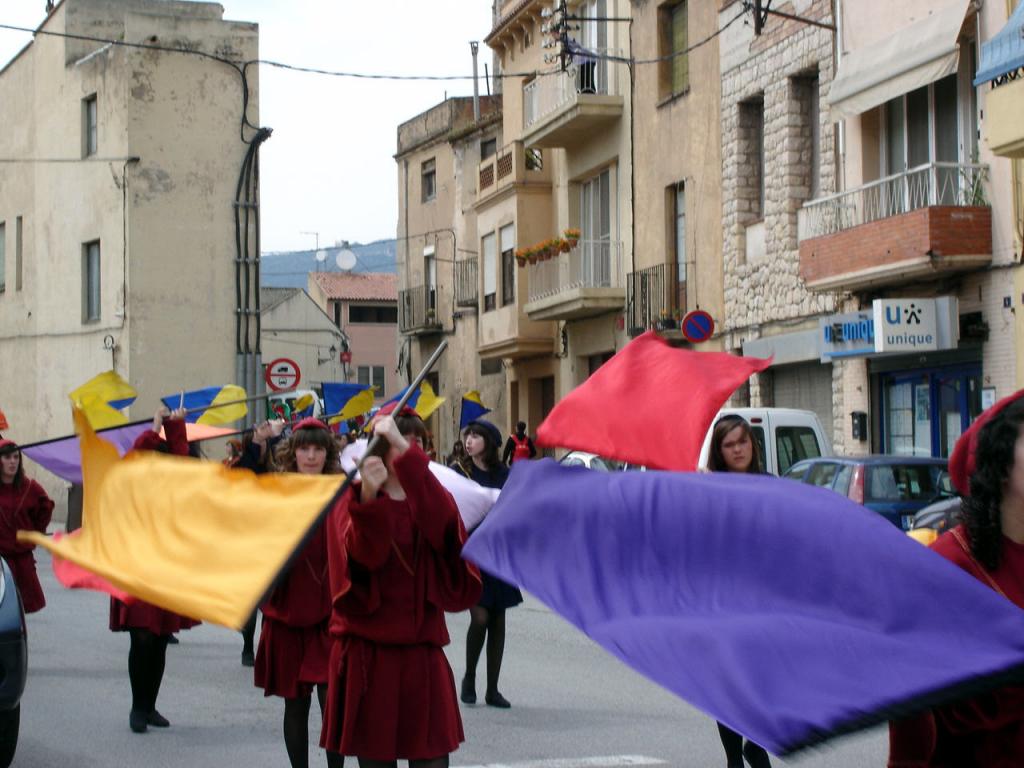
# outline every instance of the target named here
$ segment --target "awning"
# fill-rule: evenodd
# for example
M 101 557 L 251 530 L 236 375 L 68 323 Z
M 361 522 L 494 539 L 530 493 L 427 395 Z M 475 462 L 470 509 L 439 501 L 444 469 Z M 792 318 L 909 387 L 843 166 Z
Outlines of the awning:
M 959 52 L 957 41 L 968 8 L 968 0 L 956 1 L 934 11 L 927 17 L 876 43 L 854 51 L 843 57 L 831 86 L 829 101 L 831 120 L 837 121 L 863 113 L 892 99 L 956 72 Z
M 980 68 L 973 85 L 978 86 L 987 81 L 995 80 L 1024 66 L 1024 2 L 1020 2 L 1003 29 L 989 41 L 983 43 Z

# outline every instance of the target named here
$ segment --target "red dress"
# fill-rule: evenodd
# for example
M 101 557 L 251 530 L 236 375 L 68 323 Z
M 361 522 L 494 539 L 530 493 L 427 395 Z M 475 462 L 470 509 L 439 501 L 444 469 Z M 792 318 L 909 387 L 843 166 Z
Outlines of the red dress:
M 1018 768 L 1024 764 L 1024 686 L 1008 686 L 993 692 L 932 710 L 920 715 L 891 723 L 889 768 Z M 1020 607 L 1024 609 L 1024 546 L 1004 538 L 998 567 L 993 573 L 984 569 L 969 552 L 966 533 L 961 525 L 939 537 L 932 546 L 934 550 Z
M 443 613 L 462 611 L 475 605 L 482 589 L 478 570 L 460 557 L 466 534 L 454 501 L 429 470 L 427 456 L 415 444 L 394 462 L 394 470 L 408 498 L 399 501 L 382 494 L 367 504 L 358 503 L 358 486 L 353 486 L 332 513 L 328 522 L 328 547 L 333 605 L 330 628 L 334 643 L 331 654 L 329 687 L 321 744 L 329 751 L 376 760 L 431 759 L 452 753 L 464 739 L 453 675 L 442 649 L 450 641 Z
M 40 611 L 45 605 L 45 598 L 38 578 L 33 552 L 35 545 L 18 542 L 15 537 L 18 530 L 32 530 L 44 533 L 50 521 L 54 504 L 40 485 L 30 478 L 24 477 L 19 485 L 0 483 L 0 553 L 7 561 L 21 596 L 25 613 Z
M 142 601 L 136 601 L 128 604 L 111 597 L 109 627 L 111 631 L 127 631 L 133 629 L 143 629 L 158 635 L 169 635 L 198 625 L 198 622 Z M 178 419 L 168 419 L 162 424 L 168 440 L 163 440 L 158 433 L 148 430 L 139 436 L 133 445 L 132 450 L 157 450 L 161 445 L 166 444 L 171 454 L 188 456 L 188 444 L 185 423 Z
M 327 683 L 331 640 L 328 633 L 328 621 L 330 614 L 330 595 L 325 526 L 320 526 L 292 566 L 289 572 L 261 608 L 263 615 L 262 627 L 255 659 L 254 674 L 255 685 L 264 689 L 265 696 L 277 695 L 286 698 L 310 696 L 314 685 Z

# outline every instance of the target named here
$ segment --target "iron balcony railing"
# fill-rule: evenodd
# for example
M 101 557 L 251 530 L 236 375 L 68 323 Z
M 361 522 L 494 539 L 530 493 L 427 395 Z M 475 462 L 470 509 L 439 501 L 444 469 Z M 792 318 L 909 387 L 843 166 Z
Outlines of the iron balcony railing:
M 988 166 L 984 165 L 940 162 L 934 162 L 883 178 L 857 188 L 807 202 L 801 209 L 799 217 L 799 239 L 803 240 L 830 235 L 861 225 L 932 206 L 989 206 L 985 187 L 988 177 Z
M 618 288 L 622 286 L 621 267 L 621 242 L 606 240 L 582 240 L 570 251 L 529 266 L 528 276 L 529 284 L 529 301 L 536 301 L 556 295 L 562 292 L 579 288 Z
M 584 54 L 576 54 L 572 65 L 565 71 L 554 74 L 541 74 L 523 87 L 523 128 L 528 129 L 562 107 L 576 100 L 579 95 L 619 95 L 617 79 L 617 66 L 600 56 L 621 56 L 621 51 L 606 49 L 596 49 L 596 58 L 589 58 Z
M 426 285 L 400 290 L 398 295 L 399 329 L 402 333 L 418 330 L 440 327 L 437 288 L 433 286 Z
M 632 333 L 653 328 L 659 320 L 673 318 L 685 308 L 685 282 L 680 283 L 677 278 L 677 264 L 658 265 L 630 273 L 627 277 L 628 330 Z
M 478 263 L 476 258 L 455 261 L 455 299 L 458 306 L 476 307 L 478 303 Z

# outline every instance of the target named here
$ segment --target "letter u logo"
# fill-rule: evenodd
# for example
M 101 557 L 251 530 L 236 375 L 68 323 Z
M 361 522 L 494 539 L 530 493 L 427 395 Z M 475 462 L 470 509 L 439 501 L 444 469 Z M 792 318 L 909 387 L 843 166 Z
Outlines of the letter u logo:
M 901 307 L 897 305 L 895 306 L 888 306 L 885 308 L 886 322 L 890 324 L 897 325 L 901 323 Z M 892 316 L 894 312 L 896 316 Z

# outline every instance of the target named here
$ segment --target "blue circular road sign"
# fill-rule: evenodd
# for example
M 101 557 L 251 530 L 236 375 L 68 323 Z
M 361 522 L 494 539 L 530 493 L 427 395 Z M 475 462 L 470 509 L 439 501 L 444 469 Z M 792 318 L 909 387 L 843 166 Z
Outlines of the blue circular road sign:
M 681 325 L 681 329 L 684 337 L 689 341 L 693 343 L 698 343 L 706 341 L 713 335 L 715 327 L 714 320 L 708 312 L 701 310 L 696 310 L 688 313 L 683 319 Z

